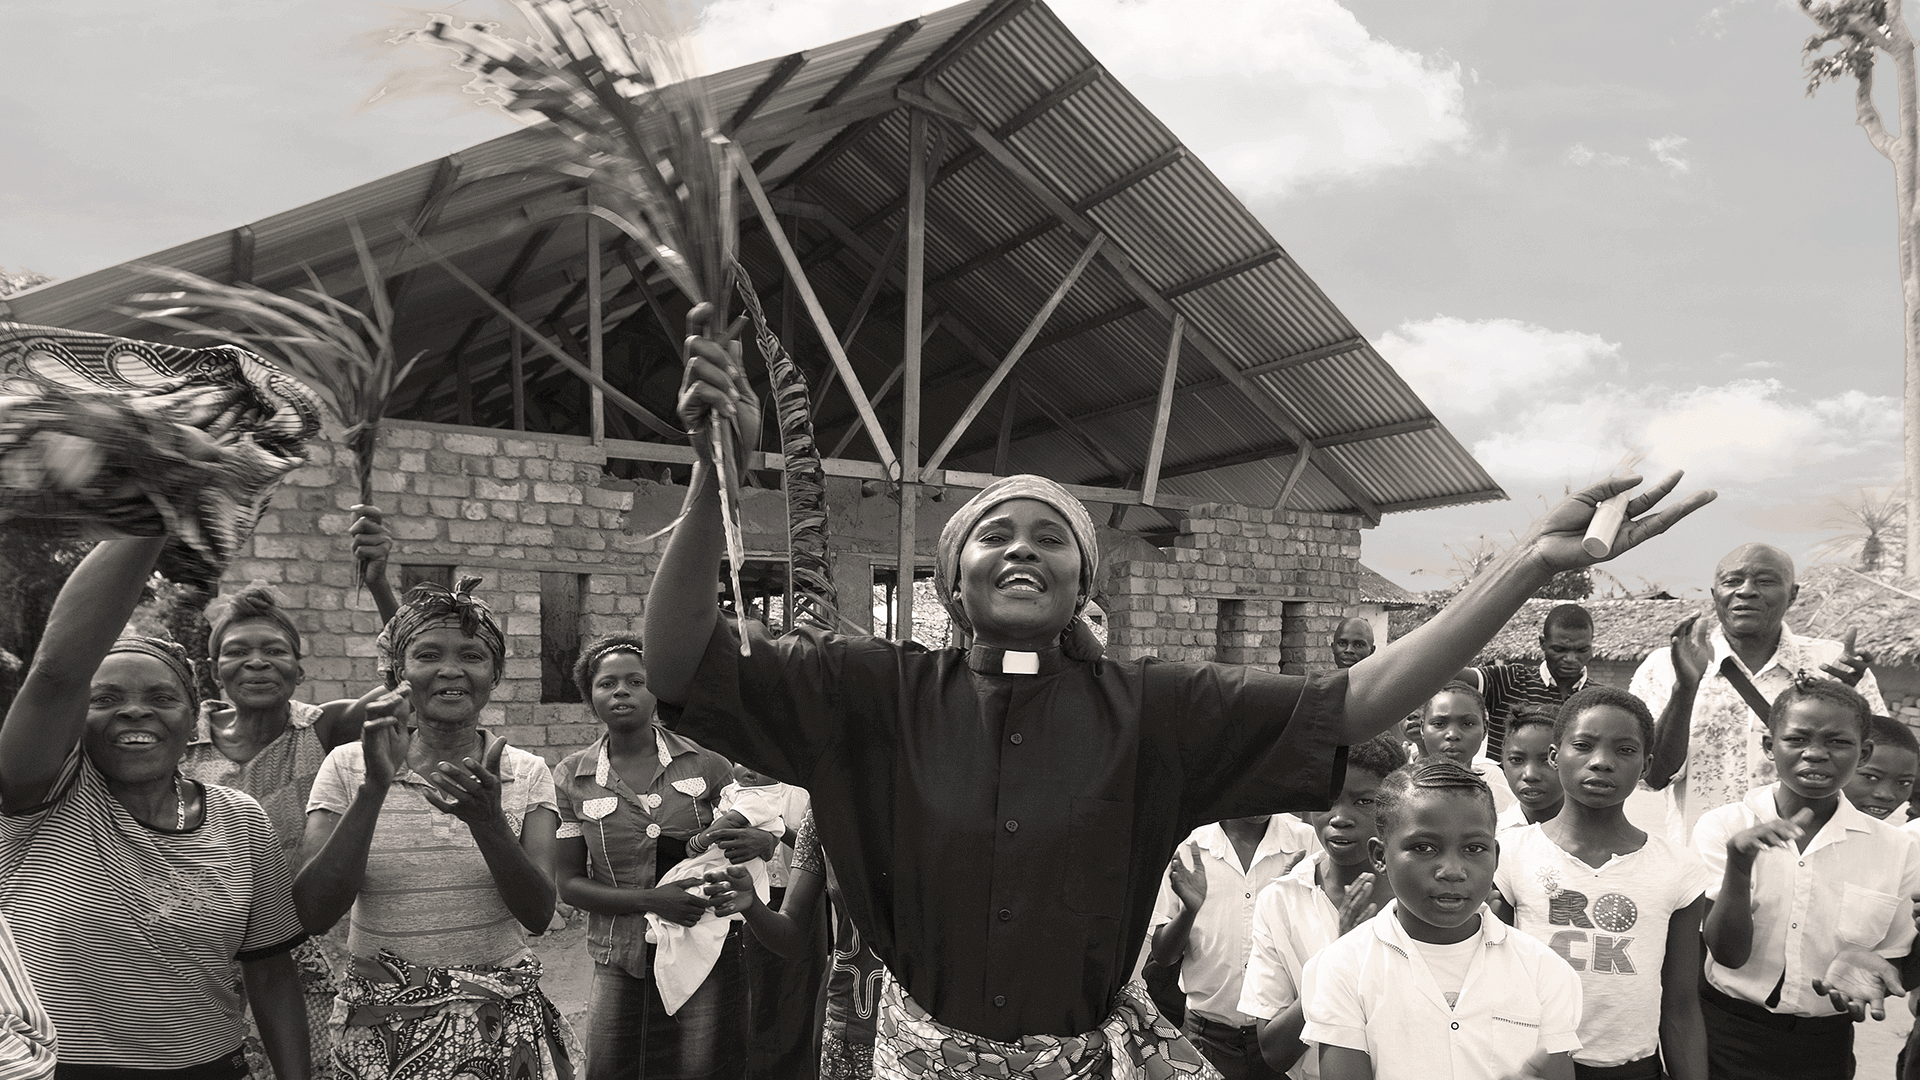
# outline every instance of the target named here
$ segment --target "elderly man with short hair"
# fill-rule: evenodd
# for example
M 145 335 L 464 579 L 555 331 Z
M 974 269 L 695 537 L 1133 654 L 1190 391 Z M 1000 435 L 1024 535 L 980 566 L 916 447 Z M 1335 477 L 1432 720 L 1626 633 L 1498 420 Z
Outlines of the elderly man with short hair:
M 1592 644 L 1593 624 L 1589 611 L 1575 603 L 1555 605 L 1544 621 L 1539 639 L 1542 661 L 1539 665 L 1501 663 L 1464 669 L 1456 679 L 1480 691 L 1487 705 L 1485 756 L 1499 762 L 1509 721 L 1516 707 L 1532 705 L 1554 713 L 1573 694 L 1587 685 L 1587 663 Z
M 1797 635 L 1783 622 L 1798 593 L 1794 563 L 1784 551 L 1767 544 L 1749 543 L 1730 552 L 1717 564 L 1711 588 L 1717 625 L 1692 616 L 1674 628 L 1670 646 L 1649 654 L 1634 676 L 1630 688 L 1658 717 L 1647 778 L 1650 788 L 1668 790 L 1667 827 L 1669 842 L 1690 846 L 1694 827 L 1703 814 L 1743 799 L 1748 791 L 1777 779 L 1771 759 L 1760 747 L 1766 731 L 1762 710 L 1802 672 L 1836 679 L 1855 687 L 1878 715 L 1887 712 L 1865 654 L 1853 651 L 1851 633 L 1846 643 Z
M 1368 620 L 1358 617 L 1348 617 L 1340 622 L 1331 640 L 1331 650 L 1336 668 L 1345 670 L 1352 667 L 1373 653 L 1375 648 L 1375 637 L 1373 627 Z

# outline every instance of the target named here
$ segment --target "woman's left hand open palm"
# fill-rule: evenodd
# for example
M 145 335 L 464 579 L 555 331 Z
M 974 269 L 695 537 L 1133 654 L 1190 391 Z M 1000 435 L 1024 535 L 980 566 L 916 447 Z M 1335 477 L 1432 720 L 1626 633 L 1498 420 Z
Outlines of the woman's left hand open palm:
M 437 808 L 458 818 L 472 826 L 480 826 L 504 819 L 501 788 L 498 772 L 506 743 L 502 739 L 488 753 L 484 764 L 467 757 L 461 762 L 441 762 L 427 778 L 436 790 L 425 793 L 425 797 Z

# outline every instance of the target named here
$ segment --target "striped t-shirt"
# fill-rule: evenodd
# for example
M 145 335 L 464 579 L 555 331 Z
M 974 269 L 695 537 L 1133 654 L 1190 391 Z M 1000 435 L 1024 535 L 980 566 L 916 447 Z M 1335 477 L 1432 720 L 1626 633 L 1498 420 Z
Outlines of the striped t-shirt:
M 424 793 L 435 790 L 418 774 L 403 765 L 384 799 L 370 846 L 362 886 L 351 910 L 348 948 L 354 956 L 372 957 L 384 949 L 414 963 L 432 966 L 473 965 L 509 966 L 527 951 L 522 927 L 507 905 L 466 822 L 429 804 Z M 517 837 L 528 814 L 540 808 L 557 814 L 552 775 L 541 756 L 508 746 L 500 761 L 502 808 L 507 822 Z M 313 785 L 307 808 L 344 815 L 365 778 L 363 745 L 353 741 L 331 751 Z
M 76 748 L 48 804 L 0 816 L 0 910 L 10 924 L 35 988 L 58 1029 L 60 1062 L 167 1070 L 205 1063 L 237 1050 L 245 1034 L 244 1003 L 232 977 L 232 963 L 274 957 L 306 939 L 293 902 L 292 876 L 277 834 L 254 798 L 228 788 L 203 784 L 204 820 L 184 832 L 156 829 L 139 822 L 110 792 L 104 775 Z

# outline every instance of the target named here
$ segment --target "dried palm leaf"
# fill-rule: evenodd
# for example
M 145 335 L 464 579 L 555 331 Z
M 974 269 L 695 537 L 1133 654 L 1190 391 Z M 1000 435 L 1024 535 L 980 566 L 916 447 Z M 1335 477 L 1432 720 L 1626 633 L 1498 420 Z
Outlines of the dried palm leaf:
M 174 292 L 137 294 L 120 311 L 196 336 L 211 338 L 258 353 L 313 390 L 344 425 L 346 441 L 353 454 L 361 503 L 373 502 L 371 476 L 380 425 L 394 393 L 424 353 L 400 362 L 393 343 L 393 314 L 381 272 L 356 221 L 347 222 L 370 300 L 371 314 L 332 296 L 310 268 L 306 272 L 312 287 L 293 290 L 295 296 L 285 296 L 251 285 L 229 285 L 172 267 L 145 265 L 138 269 L 182 287 Z M 230 325 L 208 324 L 209 317 Z
M 739 232 L 734 210 L 735 173 L 728 141 L 718 130 L 701 75 L 691 7 L 668 0 L 512 0 L 528 24 L 525 36 L 504 34 L 498 25 L 430 14 L 424 27 L 402 33 L 395 40 L 451 50 L 455 68 L 472 76 L 463 89 L 485 103 L 552 134 L 563 172 L 586 180 L 594 205 L 581 211 L 608 220 L 642 244 L 693 304 L 712 304 L 711 328 L 724 326 Z M 738 461 L 730 422 L 716 416 L 711 427 L 735 597 L 744 613 L 739 571 L 744 557 Z

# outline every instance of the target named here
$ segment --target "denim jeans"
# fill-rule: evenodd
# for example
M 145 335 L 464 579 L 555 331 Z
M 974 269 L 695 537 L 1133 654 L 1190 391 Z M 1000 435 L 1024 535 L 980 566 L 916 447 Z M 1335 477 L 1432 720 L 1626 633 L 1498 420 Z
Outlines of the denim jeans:
M 596 962 L 590 996 L 585 1080 L 739 1080 L 745 1073 L 745 1053 L 749 1020 L 742 938 L 737 930 L 729 936 L 710 976 L 673 1016 L 667 1015 L 651 978 L 641 980 L 614 966 Z

